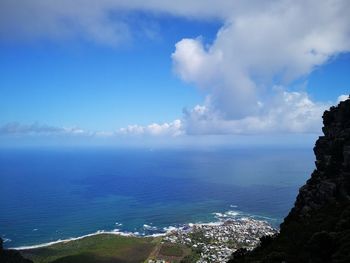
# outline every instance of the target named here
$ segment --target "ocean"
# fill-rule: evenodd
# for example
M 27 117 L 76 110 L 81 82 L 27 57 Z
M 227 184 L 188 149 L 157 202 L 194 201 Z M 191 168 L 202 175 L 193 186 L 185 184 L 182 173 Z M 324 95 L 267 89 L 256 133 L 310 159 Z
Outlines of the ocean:
M 223 149 L 110 149 L 97 147 L 76 149 L 60 148 L 34 149 L 0 149 L 0 235 L 5 241 L 5 247 L 17 247 L 34 245 L 91 234 L 97 231 L 115 231 L 145 235 L 161 233 L 170 227 L 176 227 L 190 223 L 206 223 L 233 216 L 249 216 L 259 219 L 266 220 L 277 228 L 294 203 L 299 187 L 304 184 L 314 168 L 314 157 L 311 149 L 275 149 L 259 148 Z

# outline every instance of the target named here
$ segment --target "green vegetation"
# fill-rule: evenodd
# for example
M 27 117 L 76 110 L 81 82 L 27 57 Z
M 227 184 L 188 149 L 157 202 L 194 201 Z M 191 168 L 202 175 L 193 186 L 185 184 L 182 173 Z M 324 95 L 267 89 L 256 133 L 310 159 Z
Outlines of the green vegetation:
M 148 260 L 152 260 L 150 261 L 155 262 L 158 260 L 163 260 L 166 262 L 177 263 L 182 262 L 183 259 L 192 253 L 191 248 L 181 244 L 172 243 L 168 243 L 158 242 L 158 244 L 148 258 Z
M 191 254 L 186 256 L 182 259 L 180 263 L 196 263 L 200 258 L 200 253 L 199 255 L 196 251 L 195 253 L 193 250 Z
M 115 262 L 136 263 L 145 261 L 159 242 L 160 239 L 154 238 L 148 238 L 126 237 L 116 235 L 102 234 L 78 240 L 57 244 L 47 247 L 21 251 L 22 255 L 27 258 L 32 260 L 36 263 L 77 263 L 81 262 L 88 263 L 92 262 L 103 263 Z
M 181 245 L 175 244 L 163 244 L 161 247 L 160 252 L 158 252 L 162 255 L 172 257 L 179 257 L 183 256 L 183 247 Z

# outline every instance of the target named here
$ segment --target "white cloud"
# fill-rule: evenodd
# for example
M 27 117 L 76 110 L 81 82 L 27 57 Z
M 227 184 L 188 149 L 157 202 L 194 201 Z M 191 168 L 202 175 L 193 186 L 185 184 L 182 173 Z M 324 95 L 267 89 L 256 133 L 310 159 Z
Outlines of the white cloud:
M 181 0 L 175 1 L 153 0 L 146 1 L 142 0 L 135 0 L 131 1 L 123 0 L 62 0 L 58 1 L 54 0 L 32 0 L 28 1 L 14 0 L 2 0 L 0 3 L 0 38 L 7 39 L 33 40 L 40 39 L 50 39 L 56 41 L 60 41 L 74 38 L 83 39 L 101 44 L 110 45 L 114 46 L 129 39 L 136 32 L 152 38 L 155 33 L 152 24 L 137 23 L 129 16 L 129 12 L 148 12 L 155 15 L 160 14 L 168 14 L 178 16 L 183 16 L 198 19 L 210 19 L 214 18 L 223 20 L 231 10 L 238 10 L 246 8 L 254 3 L 260 5 L 258 1 L 247 3 L 244 1 L 231 1 L 221 0 L 215 1 L 209 0 L 195 1 Z
M 200 38 L 190 39 L 183 39 L 177 43 L 172 57 L 175 71 L 181 79 L 187 82 L 194 83 L 198 88 L 207 93 L 205 114 L 198 114 L 196 108 L 187 112 L 185 125 L 189 132 L 200 133 L 249 133 L 265 131 L 312 132 L 318 131 L 321 124 L 321 116 L 323 111 L 328 105 L 313 102 L 303 90 L 295 92 L 273 88 L 277 85 L 287 87 L 293 81 L 310 74 L 315 68 L 324 64 L 334 57 L 341 53 L 350 51 L 350 21 L 348 17 L 350 10 L 350 3 L 346 1 L 270 1 L 262 8 L 250 7 L 227 15 L 224 26 L 220 29 L 212 44 L 204 44 Z
M 228 118 L 234 118 L 241 117 L 247 114 L 254 112 L 258 106 L 255 91 L 255 84 L 248 76 L 236 69 L 237 66 L 235 61 L 228 61 L 226 50 L 214 50 L 211 46 L 209 49 L 205 49 L 201 41 L 198 37 L 197 39 L 184 39 L 176 44 L 176 49 L 172 56 L 175 70 L 183 80 L 193 83 L 210 94 L 210 99 L 214 105 L 219 106 L 222 113 Z
M 184 122 L 184 126 L 188 134 L 264 134 L 268 133 L 272 134 L 281 133 L 319 133 L 321 128 L 322 121 L 321 118 L 322 114 L 330 105 L 323 104 L 312 102 L 306 93 L 294 92 L 289 92 L 279 89 L 274 97 L 267 103 L 261 106 L 259 114 L 252 115 L 242 118 L 233 120 L 231 119 L 226 119 L 208 103 L 203 106 L 198 105 L 189 111 L 185 111 Z
M 342 101 L 344 101 L 348 99 L 349 99 L 349 95 L 340 95 L 337 100 L 338 103 Z
M 181 120 L 175 120 L 175 121 L 168 123 L 164 123 L 160 124 L 154 123 L 151 124 L 146 126 L 136 125 L 129 125 L 128 127 L 119 129 L 118 134 L 125 135 L 138 135 L 159 136 L 175 136 L 173 137 L 179 136 L 184 134 L 184 133 Z

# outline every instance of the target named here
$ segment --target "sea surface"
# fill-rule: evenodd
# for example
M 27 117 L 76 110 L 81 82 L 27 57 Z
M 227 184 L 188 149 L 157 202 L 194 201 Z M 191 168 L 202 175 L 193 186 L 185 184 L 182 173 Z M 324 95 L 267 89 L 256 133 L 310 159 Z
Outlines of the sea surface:
M 0 235 L 5 241 L 5 247 L 16 247 L 33 245 L 90 234 L 99 230 L 125 232 L 146 235 L 164 232 L 169 227 L 177 227 L 188 223 L 211 222 L 232 216 L 250 216 L 268 221 L 277 228 L 293 204 L 299 188 L 310 175 L 314 167 L 314 157 L 311 149 L 266 149 L 262 148 L 226 149 L 110 149 L 100 148 L 78 149 L 58 149 L 0 149 Z

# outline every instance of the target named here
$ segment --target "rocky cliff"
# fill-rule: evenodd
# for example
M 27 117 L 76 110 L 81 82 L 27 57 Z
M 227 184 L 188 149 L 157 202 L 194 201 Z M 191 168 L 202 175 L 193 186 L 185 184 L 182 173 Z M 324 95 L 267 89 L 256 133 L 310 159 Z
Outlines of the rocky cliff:
M 294 206 L 281 225 L 280 233 L 274 237 L 263 238 L 259 247 L 251 252 L 241 250 L 235 253 L 231 262 L 345 262 L 350 262 L 350 98 L 324 113 L 323 118 L 324 125 L 323 130 L 324 136 L 319 137 L 314 148 L 316 169 L 303 187 L 301 187 Z

